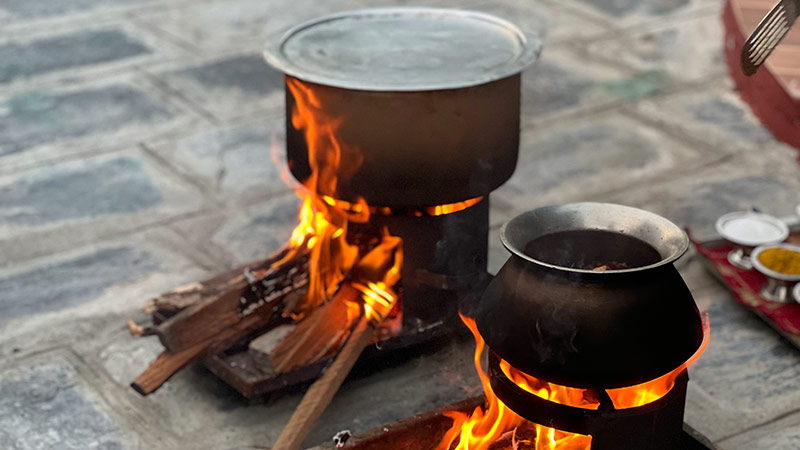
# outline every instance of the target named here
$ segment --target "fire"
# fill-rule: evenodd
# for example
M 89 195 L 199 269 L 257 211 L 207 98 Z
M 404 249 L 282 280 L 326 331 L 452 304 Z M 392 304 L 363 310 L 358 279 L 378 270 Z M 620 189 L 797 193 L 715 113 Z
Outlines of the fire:
M 504 374 L 515 383 L 526 391 L 544 399 L 557 403 L 575 407 L 594 410 L 599 408 L 600 402 L 597 395 L 594 391 L 557 385 L 537 379 L 511 366 L 508 362 L 501 360 L 500 367 Z
M 334 134 L 343 120 L 329 117 L 322 111 L 320 101 L 309 88 L 296 80 L 287 79 L 287 85 L 296 101 L 296 107 L 292 112 L 292 123 L 295 128 L 303 130 L 308 144 L 311 174 L 305 186 L 298 187 L 295 192 L 302 200 L 299 222 L 290 236 L 285 257 L 276 262 L 276 266 L 284 264 L 294 258 L 300 253 L 309 253 L 309 280 L 306 301 L 300 303 L 287 313 L 299 319 L 305 316 L 335 293 L 339 286 L 349 275 L 359 257 L 359 248 L 346 241 L 349 221 L 360 222 L 368 221 L 369 213 L 364 203 L 360 211 L 343 210 L 325 201 L 327 195 L 335 192 L 338 181 L 337 171 L 342 163 L 342 148 Z
M 476 408 L 470 416 L 459 412 L 444 413 L 455 422 L 434 450 L 487 450 L 507 432 L 526 426 L 534 426 L 536 437 L 530 448 L 537 450 L 590 450 L 592 437 L 563 431 L 528 422 L 516 414 L 498 399 L 492 390 L 489 379 L 481 365 L 481 357 L 485 344 L 477 329 L 475 321 L 462 315 L 462 319 L 476 339 L 475 366 L 482 383 L 486 398 L 486 406 Z M 670 373 L 649 382 L 629 387 L 606 390 L 616 409 L 626 409 L 645 405 L 661 398 L 672 389 L 678 376 L 704 352 L 708 344 L 710 334 L 707 314 L 703 314 L 703 341 L 700 347 L 690 359 Z M 502 359 L 499 366 L 506 376 L 524 390 L 547 400 L 569 406 L 587 409 L 596 409 L 601 405 L 595 391 L 556 385 L 540 380 L 518 370 Z
M 481 357 L 485 344 L 477 329 L 475 321 L 462 315 L 461 317 L 476 339 L 476 350 L 474 358 L 474 364 L 480 378 L 486 397 L 486 407 L 478 407 L 469 415 L 459 412 L 449 412 L 444 414 L 454 420 L 453 425 L 434 450 L 487 450 L 506 433 L 529 423 L 501 402 L 493 392 L 489 379 L 481 365 Z M 536 424 L 529 424 L 535 427 L 536 437 L 532 448 L 536 450 L 589 450 L 591 445 L 591 437 L 557 430 Z M 548 396 L 548 398 L 562 395 L 558 390 Z
M 285 313 L 299 321 L 337 292 L 341 283 L 347 280 L 362 293 L 367 316 L 385 316 L 385 310 L 395 303 L 397 295 L 392 289 L 399 279 L 402 262 L 401 238 L 391 236 L 385 229 L 380 243 L 365 255 L 361 255 L 358 246 L 347 242 L 348 224 L 352 222 L 365 223 L 372 214 L 390 215 L 399 213 L 389 207 L 372 207 L 362 199 L 350 202 L 335 198 L 340 177 L 352 176 L 362 163 L 361 153 L 357 148 L 349 147 L 339 139 L 337 132 L 344 119 L 329 116 L 325 111 L 322 102 L 309 85 L 292 78 L 286 78 L 287 86 L 295 101 L 295 107 L 291 112 L 291 123 L 294 128 L 303 131 L 308 149 L 308 159 L 312 175 L 295 191 L 302 200 L 299 222 L 293 231 L 285 249 L 285 256 L 273 266 L 279 266 L 293 260 L 300 255 L 308 255 L 309 278 L 307 298 Z M 482 197 L 452 204 L 442 205 L 404 212 L 413 215 L 441 215 L 460 211 L 480 202 Z
M 634 386 L 616 389 L 610 389 L 606 390 L 614 405 L 615 409 L 626 409 L 646 405 L 661 398 L 669 392 L 673 387 L 676 379 L 683 371 L 698 359 L 707 348 L 709 341 L 710 333 L 708 317 L 707 313 L 703 313 L 702 319 L 703 325 L 703 340 L 700 347 L 690 359 L 680 366 L 671 372 L 663 376 L 642 384 Z

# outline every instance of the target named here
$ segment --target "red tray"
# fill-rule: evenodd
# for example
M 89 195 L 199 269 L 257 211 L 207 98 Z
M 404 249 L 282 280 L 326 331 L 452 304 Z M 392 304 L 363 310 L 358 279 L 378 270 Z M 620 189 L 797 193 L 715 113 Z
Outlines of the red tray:
M 735 300 L 740 304 L 756 313 L 797 346 L 800 347 L 800 304 L 794 303 L 783 304 L 767 301 L 758 294 L 766 280 L 766 276 L 754 270 L 743 270 L 732 265 L 728 262 L 727 255 L 734 246 L 723 240 L 702 242 L 694 240 L 689 233 L 690 239 L 699 253 L 705 257 L 711 270 L 726 284 L 733 294 Z M 794 228 L 786 241 L 800 246 L 800 230 Z

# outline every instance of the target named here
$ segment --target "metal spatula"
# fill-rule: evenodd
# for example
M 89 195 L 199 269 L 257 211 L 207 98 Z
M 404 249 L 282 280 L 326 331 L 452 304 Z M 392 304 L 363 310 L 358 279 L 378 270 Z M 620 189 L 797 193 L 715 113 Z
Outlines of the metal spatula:
M 746 42 L 742 49 L 741 62 L 742 71 L 749 76 L 754 74 L 790 30 L 800 14 L 800 0 L 782 0 L 767 14 Z

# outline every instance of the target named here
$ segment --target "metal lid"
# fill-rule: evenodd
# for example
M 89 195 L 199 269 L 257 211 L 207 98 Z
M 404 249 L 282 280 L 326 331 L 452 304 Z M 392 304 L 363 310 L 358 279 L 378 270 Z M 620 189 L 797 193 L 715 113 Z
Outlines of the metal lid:
M 423 8 L 389 8 L 351 11 L 327 16 L 295 26 L 269 42 L 265 51 L 265 58 L 269 64 L 289 75 L 305 81 L 342 88 L 376 91 L 416 91 L 452 89 L 479 85 L 517 74 L 537 59 L 541 49 L 541 41 L 535 36 L 524 33 L 511 23 L 487 14 L 462 10 Z

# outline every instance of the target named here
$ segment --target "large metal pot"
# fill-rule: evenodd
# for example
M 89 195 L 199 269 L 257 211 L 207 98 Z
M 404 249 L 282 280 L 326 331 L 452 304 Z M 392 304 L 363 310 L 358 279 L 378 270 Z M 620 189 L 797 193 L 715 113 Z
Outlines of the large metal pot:
M 603 389 L 633 386 L 665 375 L 687 361 L 700 346 L 703 336 L 701 319 L 691 293 L 673 264 L 688 248 L 688 239 L 680 228 L 660 216 L 631 207 L 598 203 L 574 203 L 536 209 L 512 219 L 501 229 L 501 239 L 512 255 L 485 291 L 477 307 L 476 318 L 479 331 L 494 352 L 515 367 L 535 377 L 561 385 L 580 388 Z
M 509 178 L 515 169 L 518 154 L 520 109 L 520 72 L 537 58 L 541 43 L 506 21 L 481 13 L 444 9 L 416 8 L 396 8 L 345 12 L 296 26 L 271 42 L 264 54 L 269 64 L 287 74 L 287 81 L 298 80 L 312 90 L 326 116 L 342 119 L 334 133 L 342 151 L 339 181 L 334 197 L 352 202 L 361 197 L 374 206 L 426 206 L 453 203 L 488 194 Z M 292 174 L 303 183 L 311 173 L 308 157 L 308 144 L 302 130 L 295 129 L 290 118 L 297 102 L 287 88 L 287 157 Z

